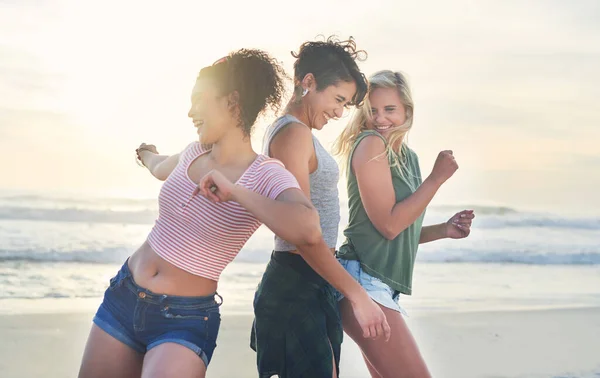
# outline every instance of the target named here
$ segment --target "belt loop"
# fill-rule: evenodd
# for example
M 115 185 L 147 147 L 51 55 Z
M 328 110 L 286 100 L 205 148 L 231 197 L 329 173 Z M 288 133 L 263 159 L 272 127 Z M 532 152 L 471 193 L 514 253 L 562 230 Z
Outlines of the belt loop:
M 218 294 L 218 292 L 215 292 L 215 297 L 216 295 L 219 299 L 220 297 L 220 303 L 217 303 L 218 306 L 221 306 L 223 303 L 223 297 Z

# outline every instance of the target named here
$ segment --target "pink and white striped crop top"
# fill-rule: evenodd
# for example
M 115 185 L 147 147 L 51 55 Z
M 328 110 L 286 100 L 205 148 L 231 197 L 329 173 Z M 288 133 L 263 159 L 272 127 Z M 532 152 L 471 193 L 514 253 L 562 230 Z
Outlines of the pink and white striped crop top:
M 249 238 L 262 223 L 237 202 L 213 203 L 200 195 L 191 196 L 197 185 L 188 177 L 188 169 L 192 162 L 201 155 L 210 151 L 202 148 L 200 143 L 196 142 L 189 145 L 180 155 L 178 164 L 162 186 L 159 197 L 159 215 L 147 239 L 150 245 L 159 256 L 179 268 L 196 275 L 217 281 L 224 268 L 233 260 Z M 259 154 L 256 159 L 241 176 L 237 184 L 275 200 L 285 189 L 300 188 L 295 177 L 287 171 L 282 162 Z

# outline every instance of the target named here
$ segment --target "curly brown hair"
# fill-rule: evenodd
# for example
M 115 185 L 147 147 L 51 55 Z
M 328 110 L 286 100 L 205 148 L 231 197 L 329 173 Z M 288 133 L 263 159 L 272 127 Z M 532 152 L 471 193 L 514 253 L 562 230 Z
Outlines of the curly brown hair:
M 292 52 L 292 56 L 296 59 L 294 66 L 295 93 L 298 98 L 302 91 L 300 83 L 307 74 L 312 73 L 315 78 L 318 91 L 342 81 L 349 82 L 356 82 L 357 90 L 349 105 L 360 105 L 364 99 L 368 88 L 367 80 L 358 67 L 357 62 L 366 60 L 367 56 L 366 51 L 357 49 L 355 40 L 352 36 L 347 40 L 341 41 L 335 36 L 331 36 L 323 41 L 307 41 L 302 44 L 298 52 Z
M 219 60 L 211 66 L 203 68 L 200 72 L 198 78 L 210 77 L 216 81 L 223 96 L 236 93 L 236 105 L 239 110 L 239 126 L 246 136 L 250 135 L 258 115 L 270 109 L 276 112 L 280 109 L 282 99 L 285 92 L 285 81 L 287 77 L 284 70 L 279 63 L 266 52 L 256 49 L 240 49 Z

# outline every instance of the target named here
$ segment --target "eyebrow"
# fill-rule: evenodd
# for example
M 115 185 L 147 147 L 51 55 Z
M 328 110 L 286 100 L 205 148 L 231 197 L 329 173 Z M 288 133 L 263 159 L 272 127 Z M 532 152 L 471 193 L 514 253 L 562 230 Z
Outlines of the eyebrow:
M 386 105 L 385 104 L 384 109 L 393 108 L 397 108 L 397 105 Z M 376 108 L 372 107 L 371 106 L 371 110 L 376 110 Z

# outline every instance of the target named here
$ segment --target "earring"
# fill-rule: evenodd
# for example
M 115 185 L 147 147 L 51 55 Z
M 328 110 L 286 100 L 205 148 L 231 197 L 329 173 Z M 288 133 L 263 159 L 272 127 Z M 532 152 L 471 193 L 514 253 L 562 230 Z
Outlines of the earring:
M 306 87 L 302 93 L 302 97 L 305 97 L 309 91 L 308 87 L 307 89 Z

